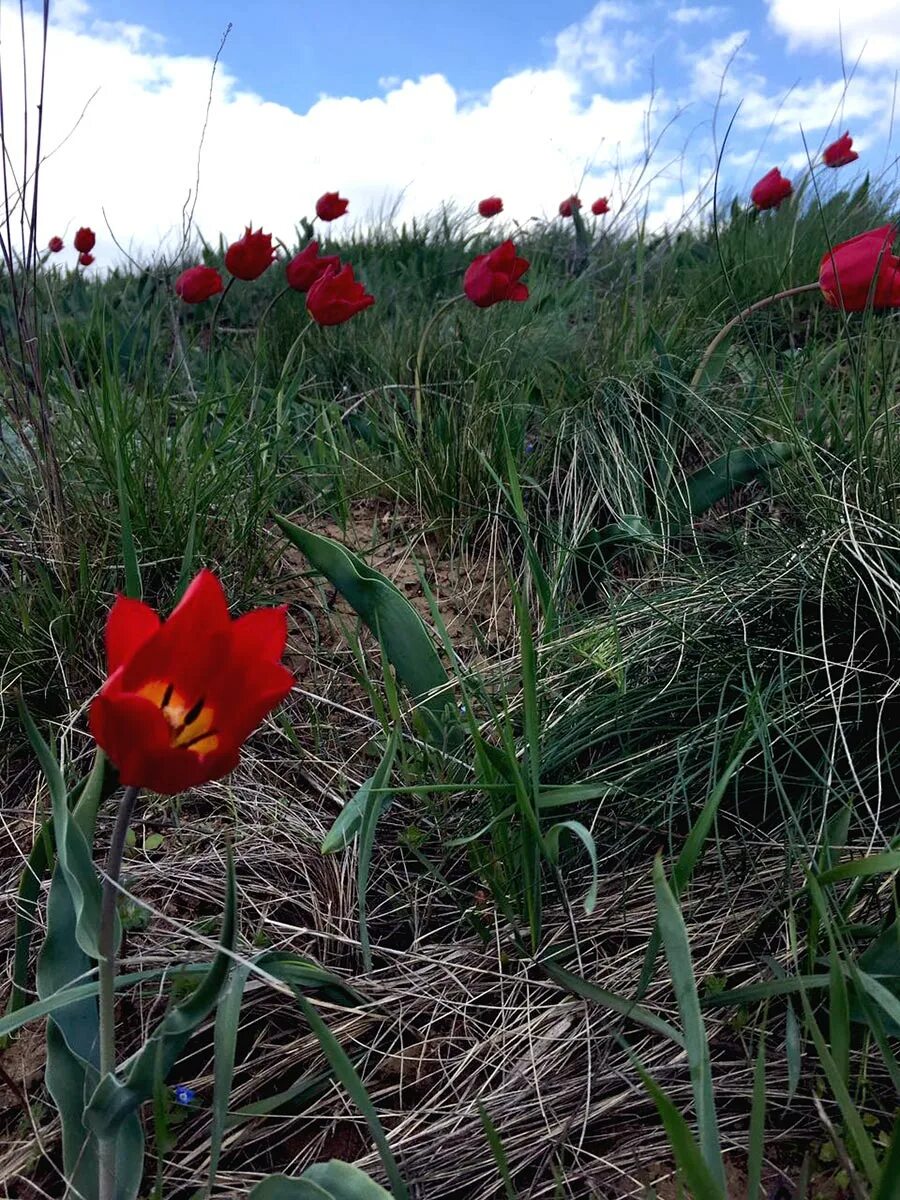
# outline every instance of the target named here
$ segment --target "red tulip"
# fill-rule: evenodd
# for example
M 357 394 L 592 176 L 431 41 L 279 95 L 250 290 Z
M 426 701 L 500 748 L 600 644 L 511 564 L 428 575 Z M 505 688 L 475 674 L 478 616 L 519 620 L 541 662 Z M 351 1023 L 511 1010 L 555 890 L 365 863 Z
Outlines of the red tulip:
M 251 226 L 247 226 L 243 237 L 230 245 L 225 256 L 225 267 L 233 276 L 244 281 L 254 281 L 270 266 L 275 257 L 271 234 L 263 234 L 262 229 L 253 232 Z
M 81 266 L 85 267 L 89 267 L 95 260 L 94 256 L 90 253 L 84 252 L 79 255 L 78 261 Z
M 339 270 L 331 268 L 319 277 L 307 293 L 307 310 L 317 323 L 324 326 L 336 325 L 344 322 L 375 303 L 374 297 L 367 293 L 363 284 L 355 279 L 352 267 L 348 264 Z
M 842 136 L 825 148 L 823 152 L 823 162 L 826 167 L 835 168 L 849 164 L 858 159 L 858 153 L 852 149 L 852 140 L 848 131 Z
M 94 248 L 96 241 L 95 233 L 88 227 L 83 227 L 78 229 L 74 237 L 73 242 L 75 250 L 81 253 L 88 253 Z
M 486 219 L 497 215 L 503 211 L 503 202 L 501 198 L 495 196 L 482 199 L 478 204 L 478 214 Z
M 900 258 L 890 253 L 896 233 L 892 226 L 887 225 L 866 232 L 836 246 L 824 255 L 820 263 L 819 284 L 826 302 L 833 307 L 851 311 L 862 311 L 870 305 L 875 308 L 900 307 Z
M 529 267 L 529 261 L 516 256 L 515 246 L 511 240 L 507 240 L 486 254 L 477 256 L 466 270 L 463 285 L 466 296 L 477 306 L 485 308 L 502 301 L 524 302 L 529 296 L 528 287 L 519 280 Z
M 58 236 L 54 236 L 49 240 L 48 247 L 49 251 L 53 253 L 57 253 L 63 250 L 64 246 L 63 240 Z
M 316 214 L 322 220 L 330 222 L 342 216 L 347 212 L 349 201 L 340 197 L 337 192 L 326 192 L 316 201 Z
M 175 293 L 180 296 L 185 303 L 192 304 L 200 303 L 223 291 L 223 283 L 222 278 L 218 271 L 208 266 L 198 265 L 187 269 L 179 275 L 174 286 Z
M 312 241 L 287 264 L 285 273 L 288 286 L 299 292 L 307 292 L 321 275 L 333 268 L 340 269 L 340 259 L 337 255 L 325 256 L 318 256 L 318 241 Z
M 139 601 L 119 596 L 112 607 L 106 625 L 107 678 L 89 709 L 91 734 L 116 765 L 123 785 L 146 787 L 163 794 L 173 794 L 228 774 L 238 763 L 241 746 L 266 715 L 288 694 L 294 677 L 280 662 L 286 642 L 286 608 L 260 608 L 232 621 L 219 579 L 208 570 L 199 572 L 168 619 L 163 622 L 154 610 Z
M 577 195 L 573 195 L 560 203 L 559 208 L 559 214 L 564 217 L 568 218 L 572 217 L 575 211 L 581 208 L 582 204 L 580 199 Z
M 756 183 L 751 192 L 751 201 L 758 210 L 764 210 L 779 206 L 783 200 L 792 194 L 793 189 L 791 181 L 782 176 L 778 168 L 774 168 Z
M 592 213 L 596 216 L 607 214 L 610 211 L 607 197 L 601 197 L 594 201 L 591 207 Z

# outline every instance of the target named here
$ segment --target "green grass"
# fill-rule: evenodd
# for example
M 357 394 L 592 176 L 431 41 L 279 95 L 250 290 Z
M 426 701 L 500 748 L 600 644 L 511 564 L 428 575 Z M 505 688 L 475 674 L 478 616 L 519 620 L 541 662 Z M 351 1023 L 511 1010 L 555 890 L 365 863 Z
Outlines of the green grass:
M 349 259 L 378 302 L 341 328 L 309 327 L 301 296 L 281 296 L 281 268 L 228 292 L 211 333 L 212 305 L 183 308 L 170 291 L 180 263 L 93 280 L 47 270 L 37 279 L 42 369 L 65 505 L 55 512 L 37 472 L 4 426 L 4 585 L 0 598 L 1 677 L 61 739 L 69 767 L 89 754 L 83 710 L 100 679 L 102 622 L 132 545 L 144 598 L 167 609 L 200 563 L 219 570 L 236 605 L 287 599 L 302 692 L 258 739 L 234 786 L 168 806 L 148 801 L 145 819 L 166 832 L 163 887 L 148 855 L 134 857 L 134 893 L 149 893 L 155 923 L 134 952 L 179 961 L 164 932 L 211 916 L 198 876 L 223 881 L 222 828 L 233 829 L 247 944 L 299 947 L 348 979 L 367 1001 L 365 1019 L 336 1001 L 327 1060 L 346 1062 L 386 1163 L 430 1196 L 584 1195 L 629 1177 L 637 1189 L 661 1163 L 713 1196 L 723 1176 L 719 1150 L 753 1180 L 812 1173 L 811 1197 L 830 1175 L 852 1174 L 863 1194 L 883 1196 L 898 1081 L 897 769 L 900 555 L 896 405 L 900 352 L 896 314 L 841 316 L 813 293 L 771 306 L 737 328 L 696 389 L 689 384 L 706 345 L 727 319 L 760 298 L 813 280 L 826 245 L 888 220 L 895 199 L 862 188 L 755 216 L 734 207 L 708 227 L 671 236 L 600 236 L 578 274 L 569 228 L 527 228 L 516 243 L 530 263 L 528 303 L 479 310 L 463 300 L 430 319 L 459 290 L 466 262 L 488 244 L 453 217 L 323 248 Z M 347 1157 L 379 1170 L 296 1009 L 261 982 L 248 1011 L 228 1012 L 236 1100 L 215 1099 L 220 1193 L 318 1157 Z M 452 737 L 416 720 L 395 655 L 301 578 L 273 515 L 349 537 L 357 555 L 414 555 L 433 601 L 426 615 L 463 711 Z M 203 1115 L 171 1128 L 162 1177 L 201 1188 L 209 1127 Z M 779 461 L 700 503 L 696 472 L 775 442 Z M 47 810 L 23 757 L 24 737 L 8 712 L 3 732 L 16 805 Z M 339 810 L 370 778 L 360 846 L 318 852 Z M 223 1127 L 247 1104 L 281 1112 L 294 1142 L 247 1117 L 219 1153 Z M 2 865 L 10 893 L 31 843 L 28 823 L 16 827 Z M 210 1038 L 196 1037 L 181 1078 L 210 1076 Z M 474 578 L 491 602 L 465 607 Z M 848 858 L 879 855 L 865 868 L 841 868 Z M 337 1151 L 322 1131 L 341 1126 Z

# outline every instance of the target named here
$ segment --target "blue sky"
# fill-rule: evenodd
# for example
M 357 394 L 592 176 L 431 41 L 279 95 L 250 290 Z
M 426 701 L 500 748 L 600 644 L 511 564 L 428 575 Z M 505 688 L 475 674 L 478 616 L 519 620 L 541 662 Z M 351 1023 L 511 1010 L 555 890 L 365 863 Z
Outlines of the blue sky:
M 586 202 L 601 194 L 611 197 L 613 221 L 644 215 L 655 226 L 678 223 L 710 189 L 710 177 L 728 120 L 739 109 L 722 163 L 722 185 L 741 196 L 773 165 L 795 178 L 807 167 L 803 133 L 811 154 L 849 127 L 862 158 L 829 187 L 865 170 L 892 181 L 895 68 L 900 59 L 900 1 L 889 0 L 755 0 L 706 4 L 661 0 L 365 0 L 326 4 L 309 0 L 51 0 L 47 141 L 61 145 L 46 168 L 44 213 L 56 231 L 83 222 L 111 225 L 110 237 L 147 253 L 179 228 L 187 196 L 196 231 L 231 236 L 250 219 L 288 239 L 321 191 L 338 189 L 352 201 L 348 220 L 364 222 L 388 210 L 402 220 L 451 204 L 464 212 L 486 193 L 503 195 L 506 218 L 517 221 L 552 215 L 561 197 L 579 189 Z M 227 23 L 233 24 L 218 70 L 201 160 L 200 191 L 196 194 L 196 168 L 214 54 Z M 8 37 L 0 46 L 6 80 L 15 69 Z M 5 28 L 17 19 L 14 0 L 0 0 Z

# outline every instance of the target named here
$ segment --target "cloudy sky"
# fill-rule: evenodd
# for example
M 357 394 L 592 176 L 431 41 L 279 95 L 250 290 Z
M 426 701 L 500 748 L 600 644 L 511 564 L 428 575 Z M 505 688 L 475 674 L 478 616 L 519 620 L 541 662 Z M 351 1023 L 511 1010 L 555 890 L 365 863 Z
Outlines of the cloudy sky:
M 337 189 L 351 200 L 350 215 L 361 222 L 393 208 L 399 220 L 433 211 L 448 200 L 463 210 L 485 194 L 501 194 L 510 220 L 553 214 L 560 199 L 577 189 L 586 202 L 606 193 L 619 217 L 645 211 L 653 225 L 677 221 L 709 177 L 736 109 L 724 152 L 721 187 L 744 196 L 757 177 L 775 165 L 796 178 L 823 144 L 850 127 L 861 161 L 822 180 L 826 187 L 848 182 L 848 171 L 893 181 L 899 144 L 892 127 L 900 36 L 900 0 L 762 0 L 682 5 L 670 0 L 345 0 L 51 0 L 39 230 L 42 241 L 90 223 L 100 234 L 98 256 L 115 257 L 114 239 L 142 255 L 178 241 L 189 196 L 196 228 L 209 238 L 236 236 L 251 219 L 287 241 L 320 192 Z M 27 111 L 33 140 L 40 25 L 36 0 L 26 0 L 30 95 L 22 103 L 18 3 L 0 0 L 0 36 L 9 152 L 21 156 L 21 118 Z M 215 53 L 227 24 L 232 24 L 215 77 L 196 190 L 198 156 Z

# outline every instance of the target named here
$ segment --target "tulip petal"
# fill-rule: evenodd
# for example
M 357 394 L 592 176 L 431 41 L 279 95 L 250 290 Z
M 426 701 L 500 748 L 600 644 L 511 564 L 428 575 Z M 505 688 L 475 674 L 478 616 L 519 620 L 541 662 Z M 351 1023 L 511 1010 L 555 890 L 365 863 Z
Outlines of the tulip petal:
M 159 630 L 161 622 L 157 613 L 147 605 L 138 600 L 119 595 L 113 605 L 107 620 L 105 635 L 108 674 L 112 674 L 120 666 L 130 659 L 143 644 Z
M 287 636 L 287 606 L 256 609 L 233 621 L 231 633 L 232 640 L 236 653 L 240 654 L 247 651 L 260 658 L 278 661 L 284 652 Z
M 199 572 L 170 616 L 126 665 L 122 685 L 124 692 L 136 692 L 149 681 L 164 680 L 175 683 L 179 690 L 193 698 L 201 694 L 204 681 L 220 664 L 231 623 L 222 586 L 214 573 L 204 569 Z

